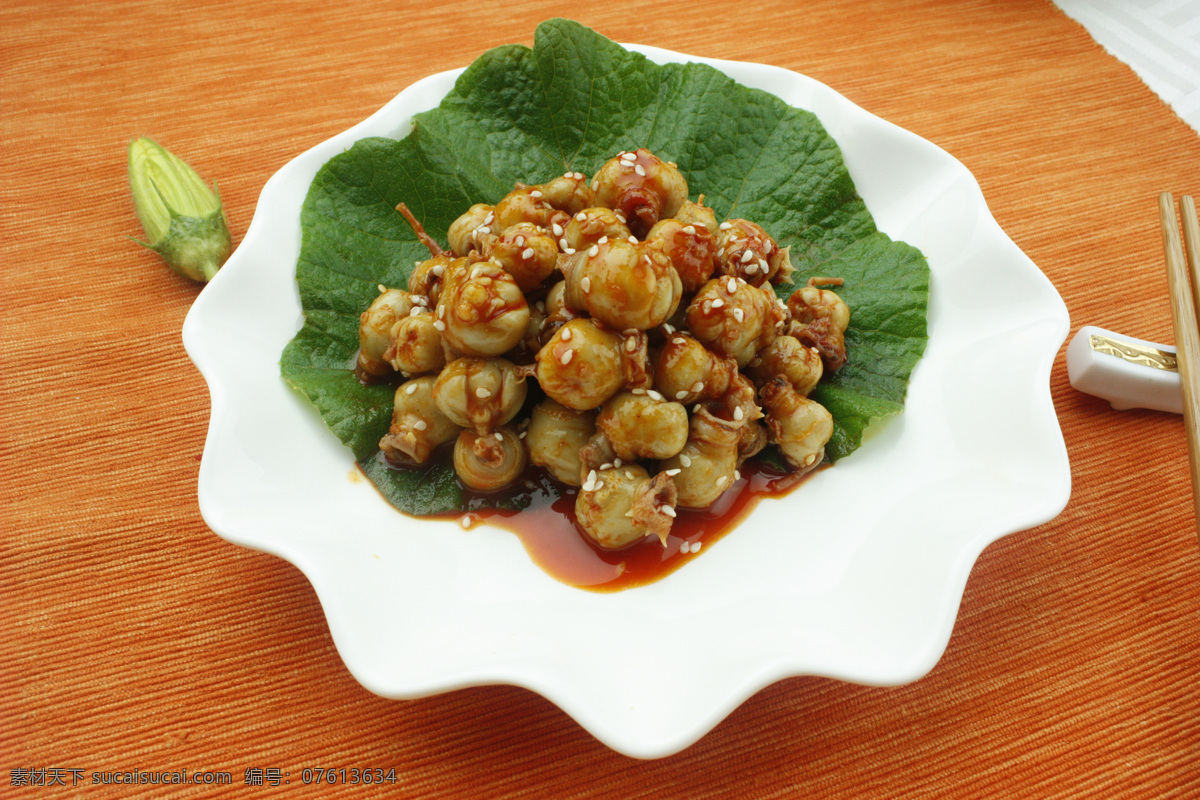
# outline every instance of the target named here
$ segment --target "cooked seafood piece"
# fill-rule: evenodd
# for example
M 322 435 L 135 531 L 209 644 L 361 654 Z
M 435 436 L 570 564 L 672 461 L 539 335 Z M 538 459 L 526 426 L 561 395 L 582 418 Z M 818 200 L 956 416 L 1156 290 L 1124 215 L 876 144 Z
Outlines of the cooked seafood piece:
M 684 446 L 688 437 L 688 415 L 684 406 L 677 402 L 668 401 L 657 391 L 621 391 L 605 402 L 596 416 L 596 426 L 609 440 L 617 457 L 626 460 L 644 459 L 661 460 L 677 454 Z
M 555 240 L 546 230 L 524 221 L 509 227 L 499 234 L 488 234 L 481 238 L 480 251 L 483 256 L 498 264 L 511 275 L 523 292 L 530 292 L 539 288 L 553 272 L 559 255 L 559 250 Z
M 409 314 L 414 305 L 412 297 L 407 291 L 380 286 L 380 293 L 360 316 L 359 327 L 359 341 L 360 347 L 357 360 L 357 370 L 362 377 L 383 377 L 393 373 L 393 368 L 384 356 L 390 345 L 390 333 L 396 322 Z
M 452 256 L 444 254 L 416 263 L 414 270 L 410 273 L 408 283 L 408 290 L 410 294 L 422 296 L 427 299 L 430 306 L 436 305 L 440 294 L 444 272 L 454 260 Z
M 494 219 L 485 226 L 488 230 L 477 229 L 480 235 L 505 231 L 508 227 L 521 223 L 529 223 L 548 230 L 554 225 L 564 226 L 569 219 L 570 214 L 553 206 L 544 195 L 541 189 L 535 186 L 518 185 L 494 206 Z
M 399 386 L 394 394 L 392 418 L 388 433 L 380 439 L 379 447 L 389 462 L 398 465 L 413 465 L 426 463 L 435 448 L 455 438 L 461 429 L 441 412 L 433 398 L 434 378 L 427 376 L 407 381 Z
M 595 201 L 594 192 L 591 188 L 587 176 L 579 172 L 568 172 L 545 183 L 530 187 L 531 191 L 541 191 L 541 199 L 557 210 L 573 215 L 594 205 Z M 559 220 L 560 226 L 566 223 Z
M 734 376 L 737 372 L 737 364 L 733 359 L 716 355 L 690 335 L 683 332 L 676 332 L 668 335 L 654 362 L 654 378 L 656 387 L 666 398 L 686 404 L 719 397 L 727 391 Z
M 596 204 L 621 212 L 633 235 L 641 240 L 660 219 L 672 217 L 688 198 L 688 183 L 674 163 L 664 162 L 648 150 L 642 148 L 632 152 L 623 152 L 603 165 L 595 175 L 591 186 L 595 192 Z
M 746 423 L 716 416 L 707 407 L 703 406 L 691 416 L 687 442 L 678 454 L 659 463 L 660 468 L 673 477 L 677 493 L 677 506 L 689 508 L 707 508 L 736 481 L 740 432 Z
M 525 443 L 532 462 L 547 469 L 555 479 L 572 486 L 579 486 L 582 481 L 581 473 L 582 463 L 580 452 L 595 432 L 595 412 L 573 410 L 551 399 L 546 399 L 533 408 L 526 434 Z
M 506 359 L 485 359 L 466 357 L 455 360 L 446 365 L 436 379 L 433 389 L 434 400 L 442 413 L 459 427 L 470 428 L 480 433 L 490 432 L 512 420 L 519 411 L 527 396 L 526 372 Z
M 646 242 L 657 246 L 670 260 L 680 278 L 683 292 L 688 295 L 701 288 L 711 277 L 715 268 L 714 256 L 716 249 L 713 233 L 706 225 L 685 222 L 677 218 L 659 220 L 647 235 Z
M 621 339 L 615 334 L 598 326 L 588 318 L 578 318 L 569 321 L 558 330 L 536 355 L 536 379 L 548 396 L 565 406 L 578 410 L 594 409 L 614 394 L 625 383 Z
M 437 328 L 432 310 L 421 306 L 414 306 L 408 315 L 396 321 L 389 335 L 390 344 L 383 357 L 394 369 L 407 377 L 438 371 L 445 365 L 445 359 L 441 331 Z
M 495 208 L 491 205 L 479 203 L 473 205 L 450 225 L 447 236 L 449 246 L 455 256 L 465 257 L 473 250 L 478 249 L 480 238 L 493 232 L 491 227 L 495 221 Z
M 745 367 L 761 348 L 769 344 L 780 332 L 786 318 L 786 310 L 769 289 L 762 289 L 730 275 L 709 280 L 693 298 L 687 309 L 687 324 L 693 336 L 711 350 L 721 355 L 733 358 L 740 367 Z
M 838 370 L 846 363 L 847 357 L 844 335 L 850 321 L 850 310 L 844 300 L 834 291 L 820 288 L 820 285 L 841 285 L 842 280 L 835 278 L 810 278 L 806 286 L 799 289 L 788 298 L 787 306 L 792 318 L 787 332 L 807 346 L 815 347 L 821 356 L 825 370 L 832 372 Z
M 770 282 L 779 283 L 786 282 L 794 270 L 790 262 L 789 248 L 781 248 L 761 226 L 744 219 L 728 219 L 718 226 L 716 244 L 716 255 L 717 269 L 721 274 L 740 278 L 753 285 L 760 286 Z
M 633 328 L 645 330 L 659 325 L 674 313 L 682 294 L 682 286 L 678 275 L 668 258 L 656 246 L 603 237 L 587 249 L 561 258 L 558 265 L 566 280 L 566 304 L 575 311 L 584 311 L 596 319 L 617 330 Z
M 482 491 L 493 491 L 504 488 L 521 476 L 527 463 L 527 456 L 525 448 L 517 433 L 510 426 L 502 426 L 485 434 L 472 430 L 464 430 L 459 433 L 454 446 L 453 461 L 456 474 L 467 486 Z
M 469 356 L 497 356 L 505 353 L 517 344 L 525 334 L 529 319 L 529 309 L 524 295 L 513 277 L 498 264 L 490 262 L 478 262 L 460 270 L 454 266 L 443 287 L 436 309 L 437 323 L 444 325 L 442 332 L 445 342 L 458 353 Z
M 824 373 L 823 361 L 818 350 L 814 347 L 805 345 L 792 335 L 782 335 L 777 337 L 766 347 L 761 350 L 748 366 L 747 372 L 756 382 L 763 383 L 777 376 L 785 377 L 800 394 L 807 396 L 817 385 Z
M 795 470 L 807 471 L 819 465 L 824 457 L 824 449 L 833 432 L 833 420 L 829 411 L 818 403 L 798 393 L 785 378 L 779 377 L 770 381 L 763 386 L 760 393 L 772 442 L 776 443 L 787 460 Z
M 602 238 L 628 240 L 632 234 L 625 222 L 623 214 L 604 207 L 589 207 L 575 213 L 565 227 L 559 245 L 563 252 L 568 254 L 586 249 L 595 244 Z
M 617 466 L 599 470 L 591 470 L 583 482 L 575 502 L 576 518 L 581 529 L 602 548 L 613 550 L 631 545 L 653 534 L 665 543 L 675 516 L 675 487 L 671 477 L 661 472 L 652 478 L 643 466 L 635 464 Z

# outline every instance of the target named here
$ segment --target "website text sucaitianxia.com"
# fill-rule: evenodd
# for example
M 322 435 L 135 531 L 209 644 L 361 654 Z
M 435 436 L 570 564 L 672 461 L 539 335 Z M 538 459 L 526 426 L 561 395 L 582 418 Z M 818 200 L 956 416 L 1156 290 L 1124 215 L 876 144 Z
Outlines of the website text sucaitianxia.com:
M 171 771 L 132 769 L 93 770 L 74 767 L 33 767 L 9 769 L 9 786 L 31 788 L 61 786 L 71 787 L 125 785 L 134 786 L 173 785 L 189 785 L 230 786 L 236 783 L 245 786 L 277 786 L 298 783 L 304 785 L 328 784 L 361 785 L 396 783 L 396 770 L 392 769 L 358 767 L 354 768 L 316 766 L 294 771 L 270 767 L 253 767 L 231 771 L 216 771 L 183 769 Z

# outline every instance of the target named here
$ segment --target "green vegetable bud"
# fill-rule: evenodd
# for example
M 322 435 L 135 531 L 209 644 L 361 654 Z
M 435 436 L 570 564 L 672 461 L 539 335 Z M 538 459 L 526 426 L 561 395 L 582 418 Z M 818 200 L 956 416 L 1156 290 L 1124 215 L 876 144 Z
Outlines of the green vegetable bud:
M 207 186 L 193 169 L 176 156 L 149 139 L 143 137 L 131 143 L 129 149 L 129 175 L 134 204 L 148 241 L 140 243 L 159 253 L 173 270 L 190 279 L 203 282 L 210 281 L 231 253 L 231 239 L 218 194 Z

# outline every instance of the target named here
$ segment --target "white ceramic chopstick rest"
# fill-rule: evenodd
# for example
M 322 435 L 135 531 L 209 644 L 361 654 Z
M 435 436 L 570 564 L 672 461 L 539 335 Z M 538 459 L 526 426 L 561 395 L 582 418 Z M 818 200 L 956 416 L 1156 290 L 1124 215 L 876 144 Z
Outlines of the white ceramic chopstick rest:
M 1094 326 L 1084 326 L 1076 334 L 1067 348 L 1067 367 L 1070 383 L 1076 390 L 1108 400 L 1114 409 L 1144 408 L 1182 414 L 1182 395 L 1175 348 L 1131 337 Z

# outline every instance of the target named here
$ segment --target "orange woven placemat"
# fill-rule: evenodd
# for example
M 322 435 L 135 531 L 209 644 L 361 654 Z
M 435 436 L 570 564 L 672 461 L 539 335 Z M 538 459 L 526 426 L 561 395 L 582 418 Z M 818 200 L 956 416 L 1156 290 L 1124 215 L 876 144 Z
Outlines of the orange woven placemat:
M 1061 355 L 1050 380 L 1072 463 L 1073 494 L 1066 511 L 1051 523 L 1003 539 L 983 553 L 970 579 L 947 653 L 927 678 L 900 688 L 865 688 L 817 678 L 789 679 L 761 691 L 691 749 L 658 762 L 636 762 L 602 747 L 549 702 L 523 689 L 490 686 L 404 703 L 371 696 L 350 677 L 334 649 L 316 596 L 297 568 L 226 543 L 206 529 L 194 493 L 209 409 L 205 385 L 182 351 L 179 327 L 197 291 L 125 238 L 140 233 L 128 199 L 123 152 L 130 138 L 150 134 L 219 182 L 236 237 L 247 228 L 262 183 L 290 158 L 372 113 L 403 87 L 429 73 L 465 65 L 494 44 L 531 42 L 536 23 L 568 11 L 550 2 L 407 4 L 369 2 L 319 8 L 265 1 L 234 4 L 7 3 L 0 10 L 0 176 L 0 532 L 0 787 L 30 771 L 85 784 L 62 794 L 193 796 L 217 793 L 203 786 L 146 789 L 92 787 L 93 772 L 227 770 L 238 794 L 322 796 L 329 787 L 296 786 L 305 766 L 394 768 L 396 785 L 354 788 L 354 796 L 465 797 L 1200 796 L 1200 560 L 1180 418 L 1152 412 L 1118 412 L 1069 388 Z M 1172 342 L 1155 198 L 1160 190 L 1200 195 L 1200 138 L 1050 2 L 775 2 L 649 6 L 618 0 L 577 18 L 612 38 L 707 56 L 776 64 L 821 79 L 864 107 L 944 147 L 973 170 L 1000 224 L 1058 287 L 1077 327 L 1092 323 L 1152 340 Z M 288 771 L 292 786 L 245 786 L 247 769 Z

